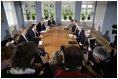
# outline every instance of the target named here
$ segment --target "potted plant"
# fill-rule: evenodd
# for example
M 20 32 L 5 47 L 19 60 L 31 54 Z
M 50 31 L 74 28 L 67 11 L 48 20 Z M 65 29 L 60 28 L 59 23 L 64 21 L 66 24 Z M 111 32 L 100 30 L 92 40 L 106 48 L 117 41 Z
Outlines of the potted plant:
M 67 18 L 66 14 L 64 15 L 63 16 L 64 20 L 68 19 Z
M 82 20 L 86 20 L 84 19 L 86 18 L 83 12 L 82 14 Z
M 53 19 L 54 17 L 54 12 L 55 11 L 51 10 L 50 15 Z
M 35 20 L 35 16 L 36 14 L 33 10 L 32 15 L 32 19 Z
M 45 17 L 43 18 L 48 19 L 49 15 L 48 14 L 48 10 L 46 9 L 44 9 L 44 15 Z
M 90 20 L 92 15 L 93 15 L 93 12 L 92 11 L 88 13 L 88 15 L 87 19 Z
M 72 12 L 69 8 L 68 12 L 69 20 L 73 19 L 72 18 L 73 13 Z
M 70 16 L 69 14 L 69 20 L 73 19 L 72 18 L 71 14 Z
M 26 14 L 25 12 L 27 19 L 28 20 L 30 20 L 30 11 L 26 10 Z
M 67 10 L 68 9 L 64 10 L 63 11 L 63 19 L 66 20 L 68 15 Z

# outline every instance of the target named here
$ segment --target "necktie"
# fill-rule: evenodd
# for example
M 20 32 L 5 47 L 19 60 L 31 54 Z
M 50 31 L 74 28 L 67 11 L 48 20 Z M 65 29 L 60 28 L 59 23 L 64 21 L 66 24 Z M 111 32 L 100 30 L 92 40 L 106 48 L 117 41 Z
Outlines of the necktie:
M 81 28 L 78 33 L 78 38 L 80 36 Z

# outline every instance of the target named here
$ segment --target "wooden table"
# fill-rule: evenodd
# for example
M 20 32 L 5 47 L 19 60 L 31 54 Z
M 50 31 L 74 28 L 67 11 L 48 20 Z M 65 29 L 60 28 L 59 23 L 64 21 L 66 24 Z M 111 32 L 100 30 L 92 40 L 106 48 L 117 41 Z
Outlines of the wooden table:
M 52 27 L 54 28 L 50 28 L 50 30 L 49 30 L 45 33 L 41 33 L 42 37 L 43 35 L 42 40 L 43 44 L 42 45 L 45 49 L 45 51 L 49 53 L 49 57 L 51 58 L 52 57 L 52 53 L 53 53 L 60 49 L 61 45 L 71 45 L 67 42 L 71 40 L 72 41 L 76 41 L 76 39 L 72 36 L 70 39 L 69 34 L 71 34 L 73 33 L 69 30 L 64 30 L 63 28 L 57 27 Z M 76 45 L 78 45 L 77 43 Z

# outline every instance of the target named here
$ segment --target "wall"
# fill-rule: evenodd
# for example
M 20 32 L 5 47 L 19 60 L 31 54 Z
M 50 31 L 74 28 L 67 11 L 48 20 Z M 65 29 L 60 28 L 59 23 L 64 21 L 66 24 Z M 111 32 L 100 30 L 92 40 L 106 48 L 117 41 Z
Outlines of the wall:
M 106 31 L 109 31 L 110 40 L 111 42 L 114 41 L 114 35 L 112 33 L 112 26 L 113 24 L 117 24 L 117 2 L 116 1 L 112 2 L 114 1 L 108 1 L 105 14 L 104 19 L 102 30 L 102 34 L 105 34 Z
M 98 1 L 97 3 L 95 15 L 94 22 L 94 26 L 95 30 L 99 30 L 98 27 L 99 29 L 99 25 L 100 27 L 101 28 L 102 28 L 103 24 L 103 22 L 105 14 L 106 9 L 107 1 Z M 100 28 L 100 30 L 101 32 L 101 29 Z
M 35 2 L 36 6 L 36 20 L 38 24 L 42 16 L 41 6 L 41 2 L 37 1 Z
M 2 1 L 1 4 L 1 41 L 10 37 L 9 33 L 9 29 L 8 24 L 5 13 Z
M 80 22 L 81 9 L 81 6 L 82 2 L 80 1 L 76 1 L 75 4 L 75 19 Z
M 14 1 L 14 4 L 16 13 L 18 24 L 19 29 L 20 28 L 24 27 L 25 23 L 24 22 L 23 12 L 22 9 L 22 5 L 21 1 Z
M 59 25 L 61 24 L 61 2 L 60 1 L 56 1 L 55 5 L 56 3 L 56 9 L 55 7 L 56 11 L 56 24 Z

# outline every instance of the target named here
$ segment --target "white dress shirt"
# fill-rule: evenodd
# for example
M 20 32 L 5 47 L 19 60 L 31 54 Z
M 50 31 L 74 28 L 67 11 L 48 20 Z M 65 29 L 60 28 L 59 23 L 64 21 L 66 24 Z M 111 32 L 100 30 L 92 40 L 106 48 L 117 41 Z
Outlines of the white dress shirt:
M 28 43 L 29 42 L 25 35 L 23 34 L 21 34 L 25 39 Z

